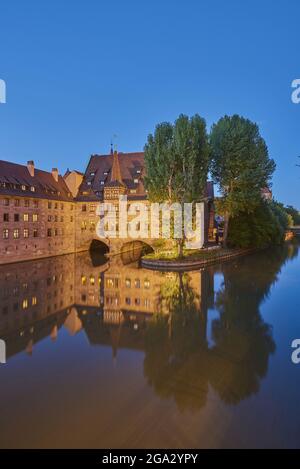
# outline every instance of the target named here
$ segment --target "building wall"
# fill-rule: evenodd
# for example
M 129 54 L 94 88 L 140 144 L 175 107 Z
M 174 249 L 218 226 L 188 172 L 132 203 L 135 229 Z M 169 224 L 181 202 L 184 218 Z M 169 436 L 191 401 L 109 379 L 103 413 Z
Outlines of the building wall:
M 0 195 L 0 264 L 53 256 L 75 252 L 75 206 L 74 202 L 57 201 L 25 197 Z

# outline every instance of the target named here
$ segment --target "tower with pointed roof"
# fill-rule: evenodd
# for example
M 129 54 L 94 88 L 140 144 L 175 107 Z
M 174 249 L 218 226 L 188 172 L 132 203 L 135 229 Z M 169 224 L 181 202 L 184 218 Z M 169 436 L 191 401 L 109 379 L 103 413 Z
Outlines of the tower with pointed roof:
M 119 199 L 119 196 L 126 194 L 126 187 L 122 180 L 122 177 L 118 151 L 115 149 L 113 153 L 113 160 L 110 177 L 110 181 L 105 185 L 104 192 L 104 200 L 114 200 Z

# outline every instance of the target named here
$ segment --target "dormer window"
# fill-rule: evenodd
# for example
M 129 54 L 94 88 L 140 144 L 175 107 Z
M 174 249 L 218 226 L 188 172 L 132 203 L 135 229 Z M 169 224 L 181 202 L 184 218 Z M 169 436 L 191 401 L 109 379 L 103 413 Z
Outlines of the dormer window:
M 103 176 L 107 176 L 108 174 L 108 172 L 106 170 L 103 174 L 105 175 Z
M 135 178 L 134 181 L 135 184 L 138 184 L 139 181 L 138 178 Z
M 91 181 L 88 181 L 87 184 L 89 186 L 91 186 Z
M 138 174 L 142 173 L 140 172 L 142 171 L 138 169 L 136 172 Z
M 35 192 L 35 187 L 33 186 L 31 186 L 30 190 L 32 191 L 30 192 Z
M 92 177 L 94 177 L 95 176 L 95 172 L 91 172 L 90 175 Z
M 102 179 L 100 182 L 101 185 L 104 185 L 104 181 Z
M 26 186 L 25 185 L 21 185 L 21 190 L 24 191 L 26 190 Z

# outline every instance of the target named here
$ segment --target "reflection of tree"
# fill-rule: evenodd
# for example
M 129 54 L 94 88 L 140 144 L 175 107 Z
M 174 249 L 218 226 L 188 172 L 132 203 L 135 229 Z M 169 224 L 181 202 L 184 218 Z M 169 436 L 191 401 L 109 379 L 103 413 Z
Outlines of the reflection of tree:
M 289 244 L 240 259 L 223 267 L 224 283 L 216 298 L 215 306 L 221 316 L 213 321 L 212 330 L 214 345 L 208 349 L 205 333 L 206 329 L 206 308 L 201 300 L 199 307 L 187 274 L 178 274 L 167 281 L 161 290 L 160 302 L 164 311 L 169 311 L 168 315 L 161 313 L 156 315 L 147 327 L 145 350 L 144 373 L 158 395 L 164 398 L 174 398 L 180 410 L 191 409 L 199 409 L 205 405 L 210 383 L 222 400 L 228 403 L 236 404 L 242 400 L 259 391 L 260 381 L 267 374 L 268 368 L 269 356 L 276 351 L 271 328 L 260 315 L 260 306 L 267 297 L 273 284 L 277 281 L 278 273 L 286 261 L 296 256 L 298 252 L 297 245 Z
M 190 277 L 186 274 L 178 273 L 166 281 L 161 290 L 161 307 L 169 311 L 168 315 L 161 313 L 154 316 L 146 331 L 146 353 L 144 365 L 144 370 L 149 382 L 160 396 L 165 398 L 173 397 L 180 409 L 198 409 L 205 405 L 208 388 L 207 344 L 202 332 L 206 327 L 206 314 L 200 311 L 197 302 L 198 298 L 190 285 Z
M 210 382 L 223 400 L 229 403 L 237 403 L 241 400 L 259 391 L 260 380 L 267 374 L 269 357 L 275 350 L 275 344 L 272 337 L 272 328 L 264 322 L 260 314 L 260 305 L 268 297 L 271 287 L 278 279 L 278 273 L 287 259 L 291 259 L 296 253 L 288 244 L 283 247 L 275 248 L 240 260 L 225 266 L 224 271 L 224 283 L 222 289 L 217 293 L 216 306 L 220 314 L 220 318 L 214 321 L 212 330 L 215 345 L 211 351 L 211 365 Z

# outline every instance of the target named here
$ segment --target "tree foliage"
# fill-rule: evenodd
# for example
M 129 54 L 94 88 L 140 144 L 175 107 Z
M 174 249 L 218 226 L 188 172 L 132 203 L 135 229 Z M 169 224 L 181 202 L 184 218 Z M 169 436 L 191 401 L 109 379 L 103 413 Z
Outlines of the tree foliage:
M 180 115 L 173 125 L 167 122 L 157 125 L 154 134 L 150 134 L 145 148 L 145 161 L 146 171 L 145 184 L 148 191 L 149 199 L 154 202 L 181 202 L 179 203 L 198 201 L 202 199 L 207 178 L 209 166 L 209 147 L 205 120 L 197 114 L 190 118 L 184 115 Z
M 222 211 L 225 216 L 225 242 L 226 242 L 229 220 L 242 213 L 245 216 L 254 212 L 260 204 L 261 200 L 261 189 L 270 185 L 270 180 L 275 168 L 275 164 L 273 160 L 269 158 L 268 151 L 265 141 L 261 136 L 257 125 L 249 120 L 237 115 L 231 117 L 225 116 L 213 125 L 210 136 L 210 141 L 212 156 L 211 171 L 214 181 L 218 184 L 222 197 L 220 205 Z
M 229 226 L 228 244 L 232 247 L 240 247 L 244 248 L 253 247 L 266 247 L 273 244 L 278 244 L 284 241 L 285 232 L 289 225 L 289 218 L 282 205 L 275 202 L 268 202 L 261 200 L 260 204 L 259 204 L 252 213 L 242 212 L 237 216 L 230 219 Z

